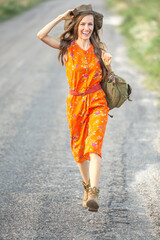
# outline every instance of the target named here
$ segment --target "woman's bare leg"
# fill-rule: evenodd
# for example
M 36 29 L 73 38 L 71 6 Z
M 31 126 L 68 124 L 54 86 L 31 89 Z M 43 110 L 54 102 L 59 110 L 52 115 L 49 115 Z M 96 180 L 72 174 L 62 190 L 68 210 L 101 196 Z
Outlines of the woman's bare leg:
M 87 160 L 85 161 L 81 162 L 83 163 L 78 163 L 78 164 L 80 171 L 82 177 L 84 182 L 87 184 L 89 183 L 89 178 L 90 180 L 89 175 L 89 161 Z
M 94 187 L 98 188 L 98 184 L 100 175 L 101 165 L 101 158 L 98 154 L 94 153 L 90 153 L 90 166 L 89 171 L 90 179 L 90 183 L 92 188 Z

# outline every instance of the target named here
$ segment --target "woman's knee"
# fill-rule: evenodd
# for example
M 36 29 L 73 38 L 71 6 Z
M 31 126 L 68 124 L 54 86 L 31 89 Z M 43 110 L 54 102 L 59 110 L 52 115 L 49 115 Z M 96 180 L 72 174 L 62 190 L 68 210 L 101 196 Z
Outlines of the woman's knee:
M 93 153 L 95 152 L 91 153 L 90 152 L 90 157 L 91 161 L 93 159 L 101 159 L 101 156 L 97 153 Z

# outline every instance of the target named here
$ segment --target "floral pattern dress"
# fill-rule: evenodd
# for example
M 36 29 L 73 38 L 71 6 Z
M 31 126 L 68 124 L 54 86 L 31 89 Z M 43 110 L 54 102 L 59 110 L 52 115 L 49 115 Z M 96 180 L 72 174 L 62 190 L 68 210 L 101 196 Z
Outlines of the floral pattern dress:
M 107 106 L 107 102 L 105 98 L 105 94 L 102 89 L 96 91 L 96 92 L 81 96 L 68 95 L 67 100 L 67 116 L 69 125 L 71 141 L 71 148 L 74 158 L 77 163 L 80 163 L 86 160 L 90 160 L 89 153 L 97 153 L 101 158 L 102 156 L 101 152 L 103 140 L 105 133 L 106 126 L 108 119 L 108 115 L 109 109 Z M 97 57 L 94 53 L 93 45 L 91 45 L 87 51 L 83 50 L 74 40 L 70 45 L 68 49 L 67 55 L 67 59 L 65 59 L 66 72 L 69 85 L 70 89 L 75 90 L 80 93 L 86 92 L 87 90 L 101 82 L 102 76 L 102 71 Z M 109 63 L 112 57 L 108 57 Z

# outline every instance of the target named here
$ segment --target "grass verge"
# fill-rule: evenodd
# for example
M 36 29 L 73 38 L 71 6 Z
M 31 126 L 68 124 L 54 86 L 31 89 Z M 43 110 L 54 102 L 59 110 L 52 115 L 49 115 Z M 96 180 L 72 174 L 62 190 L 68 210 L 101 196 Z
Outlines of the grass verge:
M 45 0 L 0 0 L 0 21 L 3 21 L 13 17 L 23 12 L 28 9 Z
M 121 33 L 125 36 L 128 48 L 128 54 L 132 60 L 138 64 L 145 73 L 147 73 L 147 77 L 144 80 L 145 84 L 152 90 L 156 90 L 160 95 L 160 13 L 159 15 L 160 4 L 159 0 L 145 1 L 147 0 L 107 0 L 107 6 L 114 12 L 122 16 L 124 20 L 120 26 Z

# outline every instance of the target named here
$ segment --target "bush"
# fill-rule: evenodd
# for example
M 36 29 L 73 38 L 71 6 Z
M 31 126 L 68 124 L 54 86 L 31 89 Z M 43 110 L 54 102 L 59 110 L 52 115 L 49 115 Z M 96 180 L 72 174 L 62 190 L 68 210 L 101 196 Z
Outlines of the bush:
M 159 0 L 145 1 L 147 0 L 129 0 L 131 1 L 123 0 L 108 0 L 107 2 L 109 6 L 124 17 L 124 20 L 120 27 L 121 32 L 125 36 L 128 47 L 129 56 L 149 75 L 145 80 L 147 84 L 151 89 L 160 91 L 160 73 L 159 69 L 160 63 L 160 25 L 159 4 Z
M 0 0 L 0 21 L 2 21 L 8 19 L 17 15 L 34 6 L 40 2 L 45 1 L 43 0 Z

